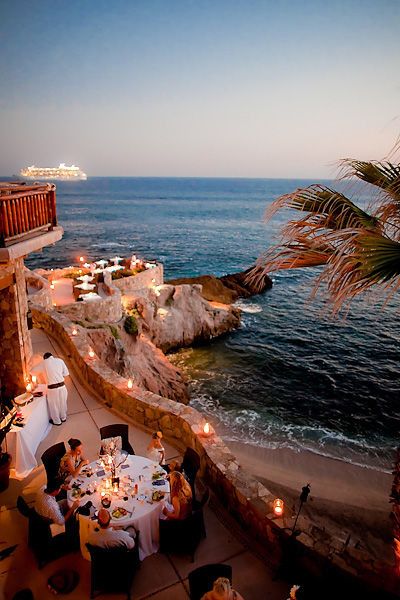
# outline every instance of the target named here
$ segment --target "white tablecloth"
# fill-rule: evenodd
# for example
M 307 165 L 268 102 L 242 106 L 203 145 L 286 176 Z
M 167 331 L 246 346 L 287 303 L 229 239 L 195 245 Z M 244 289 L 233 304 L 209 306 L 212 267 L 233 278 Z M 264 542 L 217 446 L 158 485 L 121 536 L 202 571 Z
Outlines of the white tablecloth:
M 44 395 L 33 400 L 30 404 L 18 409 L 22 414 L 24 418 L 24 427 L 19 427 L 13 426 L 7 436 L 7 448 L 12 457 L 11 470 L 11 477 L 18 479 L 24 479 L 38 465 L 35 456 L 36 451 L 40 443 L 47 435 L 51 427 L 48 410 L 45 385 L 39 385 L 36 391 L 42 391 Z
M 140 561 L 159 550 L 159 520 L 163 506 L 163 501 L 152 502 L 152 493 L 157 490 L 164 493 L 166 498 L 169 492 L 169 482 L 161 486 L 154 486 L 152 476 L 155 471 L 162 472 L 161 466 L 144 457 L 132 455 L 128 457 L 125 468 L 120 468 L 118 474 L 121 481 L 121 487 L 127 485 L 132 488 L 137 482 L 138 488 L 137 496 L 128 493 L 128 500 L 124 502 L 123 497 L 127 495 L 121 491 L 119 496 L 112 493 L 112 502 L 109 509 L 110 513 L 119 506 L 124 508 L 131 513 L 122 519 L 111 519 L 111 525 L 125 528 L 131 525 L 140 531 L 139 542 L 139 555 Z M 109 472 L 102 476 L 97 475 L 101 468 L 97 462 L 90 463 L 89 468 L 95 471 L 91 477 L 85 476 L 84 472 L 76 479 L 71 481 L 71 485 L 75 482 L 79 483 L 82 492 L 97 484 L 97 491 L 79 498 L 82 506 L 90 499 L 96 509 L 101 508 L 100 493 L 100 488 L 104 479 L 110 476 Z M 80 516 L 80 540 L 82 555 L 88 559 L 88 555 L 85 545 L 92 530 L 96 526 L 96 522 L 87 517 Z M 68 500 L 71 504 L 75 499 L 72 488 L 68 493 Z M 124 484 L 128 476 L 132 477 L 132 482 Z M 139 482 L 139 476 L 143 478 Z

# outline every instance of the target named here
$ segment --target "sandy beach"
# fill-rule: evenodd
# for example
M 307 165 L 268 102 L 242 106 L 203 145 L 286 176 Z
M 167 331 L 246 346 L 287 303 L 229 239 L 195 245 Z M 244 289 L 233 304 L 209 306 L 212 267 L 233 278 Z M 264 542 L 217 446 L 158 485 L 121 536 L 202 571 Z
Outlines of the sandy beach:
M 290 511 L 298 506 L 298 500 L 302 487 L 307 483 L 311 483 L 311 493 L 308 501 L 303 507 L 302 514 L 307 515 L 317 527 L 324 528 L 343 541 L 350 535 L 351 544 L 366 550 L 374 557 L 392 562 L 390 509 L 389 496 L 392 483 L 392 475 L 377 470 L 369 469 L 321 456 L 308 451 L 296 452 L 286 449 L 270 449 L 229 441 L 228 445 L 236 455 L 243 469 L 257 477 L 273 494 L 283 498 Z M 294 520 L 289 519 L 289 527 Z

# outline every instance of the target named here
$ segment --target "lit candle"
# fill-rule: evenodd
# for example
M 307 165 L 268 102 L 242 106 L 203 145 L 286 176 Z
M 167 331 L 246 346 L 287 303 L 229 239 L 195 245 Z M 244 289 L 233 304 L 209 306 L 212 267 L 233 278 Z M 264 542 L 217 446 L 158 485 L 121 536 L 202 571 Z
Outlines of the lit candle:
M 284 501 L 278 498 L 274 500 L 273 505 L 273 510 L 275 515 L 279 517 L 283 515 L 284 505 Z
M 85 262 L 85 258 L 82 256 L 79 257 L 79 262 L 84 263 Z
M 32 382 L 35 386 L 37 382 L 37 377 L 36 375 L 32 375 Z
M 31 392 L 32 390 L 32 384 L 29 382 L 26 386 L 26 390 L 27 392 Z
M 209 435 L 210 433 L 210 426 L 208 422 L 207 421 L 204 425 L 203 429 L 203 433 L 206 435 Z
M 72 335 L 75 336 L 77 335 L 77 330 L 75 327 L 72 331 Z
M 132 389 L 133 387 L 133 383 L 132 379 L 128 379 L 127 385 L 128 389 Z
M 106 479 L 105 484 L 106 489 L 109 489 L 110 487 L 110 480 L 108 479 Z
M 51 283 L 50 285 L 50 289 L 54 290 L 55 286 L 54 283 Z
M 114 485 L 113 491 L 114 493 L 118 493 L 118 485 L 116 482 Z
M 94 358 L 95 354 L 95 353 L 92 348 L 89 348 L 88 354 L 90 358 Z

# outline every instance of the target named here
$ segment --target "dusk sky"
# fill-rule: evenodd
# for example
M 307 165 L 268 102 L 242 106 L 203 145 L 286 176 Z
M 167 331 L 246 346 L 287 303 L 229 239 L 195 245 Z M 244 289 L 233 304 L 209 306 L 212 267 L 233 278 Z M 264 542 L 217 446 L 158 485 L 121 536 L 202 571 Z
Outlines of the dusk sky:
M 0 132 L 1 138 L 0 175 L 13 175 L 27 165 L 52 166 L 61 162 L 78 164 L 88 175 L 125 176 L 331 177 L 335 172 L 333 164 L 339 157 L 382 158 L 392 149 L 400 132 L 400 0 L 285 0 L 181 0 L 47 0 L 2 0 L 0 6 Z

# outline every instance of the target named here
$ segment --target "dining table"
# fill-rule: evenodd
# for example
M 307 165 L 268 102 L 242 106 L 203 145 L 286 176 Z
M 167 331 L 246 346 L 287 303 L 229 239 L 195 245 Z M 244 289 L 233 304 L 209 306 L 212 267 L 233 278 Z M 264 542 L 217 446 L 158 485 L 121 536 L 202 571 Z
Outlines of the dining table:
M 47 403 L 47 386 L 43 384 L 39 384 L 35 390 L 36 395 L 40 393 L 43 395 L 33 398 L 33 402 L 17 408 L 18 412 L 22 419 L 21 426 L 13 425 L 7 435 L 7 450 L 12 457 L 11 466 L 11 477 L 20 480 L 28 476 L 33 469 L 37 466 L 37 461 L 35 455 L 40 442 L 46 437 L 51 428 Z
M 165 501 L 169 499 L 169 483 L 166 477 L 166 472 L 159 464 L 139 455 L 128 455 L 125 461 L 118 469 L 119 486 L 112 484 L 111 472 L 107 461 L 104 457 L 87 465 L 81 472 L 78 477 L 70 481 L 67 493 L 68 504 L 72 505 L 74 501 L 79 500 L 80 506 L 85 506 L 91 500 L 90 515 L 79 514 L 79 527 L 81 551 L 84 558 L 91 560 L 86 547 L 86 543 L 93 530 L 97 526 L 97 511 L 104 506 L 111 514 L 110 526 L 126 529 L 132 525 L 139 533 L 139 555 L 140 561 L 159 550 L 159 521 Z

